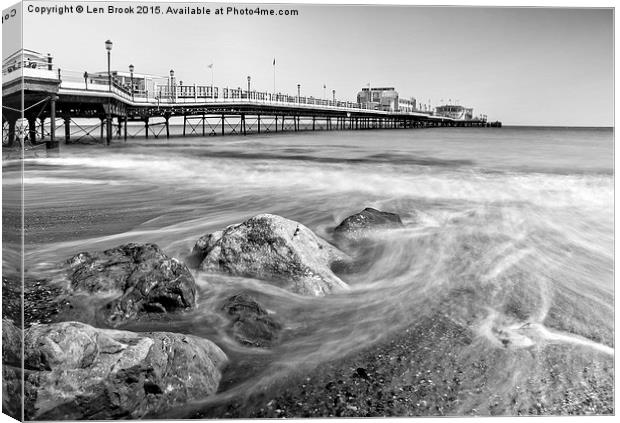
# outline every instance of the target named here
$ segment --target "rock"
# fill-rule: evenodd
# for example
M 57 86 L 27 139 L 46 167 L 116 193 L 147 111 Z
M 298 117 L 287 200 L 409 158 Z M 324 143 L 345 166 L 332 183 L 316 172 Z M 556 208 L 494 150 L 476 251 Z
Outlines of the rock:
M 2 363 L 21 367 L 22 338 L 21 329 L 15 326 L 11 320 L 3 319 L 2 322 Z
M 3 365 L 2 368 L 3 377 L 2 382 L 2 413 L 7 415 L 19 421 L 22 421 L 22 403 L 22 373 L 20 367 L 8 366 Z
M 355 240 L 362 238 L 370 231 L 380 229 L 399 228 L 404 226 L 399 215 L 392 213 L 380 211 L 372 208 L 365 208 L 364 210 L 345 219 L 334 229 L 335 234 L 340 237 L 344 237 Z
M 26 419 L 58 420 L 140 418 L 195 400 L 202 399 L 216 392 L 221 376 L 221 369 L 228 359 L 223 351 L 210 341 L 193 336 L 163 332 L 143 333 L 98 329 L 79 322 L 64 322 L 52 324 L 34 325 L 25 332 L 25 367 Z
M 312 231 L 300 223 L 276 215 L 261 214 L 239 224 L 229 226 L 224 230 L 201 237 L 197 242 L 192 252 L 193 260 L 199 263 L 200 270 L 222 272 L 234 275 L 268 280 L 283 288 L 302 295 L 321 296 L 336 291 L 348 289 L 348 285 L 338 278 L 331 270 L 331 266 L 339 262 L 349 260 L 346 255 L 325 241 L 316 236 Z
M 250 296 L 244 293 L 240 293 L 228 298 L 225 302 L 222 308 L 231 318 L 233 335 L 238 342 L 245 345 L 260 347 L 268 347 L 273 345 L 277 339 L 282 326 L 270 316 L 264 308 Z
M 2 319 L 2 371 L 3 375 L 2 382 L 2 412 L 18 420 L 22 420 L 22 382 L 21 361 L 22 342 L 21 329 L 15 326 L 11 320 Z
M 80 253 L 68 260 L 71 292 L 99 293 L 116 295 L 118 297 L 107 305 L 104 311 L 110 324 L 117 325 L 128 319 L 135 318 L 140 312 L 168 312 L 191 307 L 195 304 L 196 284 L 188 268 L 174 258 L 168 258 L 156 244 L 135 244 L 131 243 L 101 252 L 92 253 Z

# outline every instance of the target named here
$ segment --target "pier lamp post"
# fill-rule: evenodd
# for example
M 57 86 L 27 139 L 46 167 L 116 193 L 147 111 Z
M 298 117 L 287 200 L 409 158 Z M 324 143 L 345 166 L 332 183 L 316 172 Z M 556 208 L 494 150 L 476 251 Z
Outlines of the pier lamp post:
M 132 102 L 134 99 L 134 66 L 135 65 L 131 64 L 129 66 L 130 76 L 131 86 L 131 90 Z
M 298 103 L 300 103 L 300 89 L 301 85 L 299 84 L 297 84 L 298 96 Z
M 108 98 L 106 116 L 106 145 L 110 145 L 111 141 L 112 126 L 111 105 L 111 99 L 109 96 Z M 105 47 L 107 51 L 108 78 L 109 88 L 109 92 L 113 91 L 112 90 L 111 63 L 111 52 L 113 44 L 111 40 L 105 40 Z
M 171 69 L 170 72 L 170 95 L 173 102 L 174 102 L 175 96 L 175 91 L 174 70 Z
M 112 85 L 111 71 L 110 66 L 111 56 L 111 52 L 113 45 L 113 44 L 111 40 L 106 40 L 105 43 L 105 47 L 107 51 L 107 55 L 108 75 L 109 91 L 111 91 Z
M 247 76 L 248 88 L 248 99 L 250 98 L 251 82 L 251 77 L 249 76 Z
M 336 102 L 336 91 L 334 88 L 332 91 L 334 106 Z

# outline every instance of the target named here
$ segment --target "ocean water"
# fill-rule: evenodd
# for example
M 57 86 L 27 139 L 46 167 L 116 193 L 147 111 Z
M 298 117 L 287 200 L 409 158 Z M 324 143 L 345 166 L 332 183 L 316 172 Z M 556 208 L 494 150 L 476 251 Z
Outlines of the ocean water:
M 166 330 L 205 336 L 224 348 L 232 360 L 225 377 L 230 380 L 217 395 L 222 398 L 244 398 L 271 385 L 291 371 L 347 356 L 403 332 L 418 320 L 442 316 L 472 334 L 470 344 L 455 346 L 456 362 L 463 366 L 487 356 L 486 389 L 476 393 L 476 381 L 463 381 L 468 393 L 452 413 L 462 414 L 489 409 L 489 392 L 517 398 L 520 404 L 560 401 L 559 392 L 585 390 L 592 384 L 583 368 L 594 370 L 601 384 L 613 379 L 614 328 L 613 241 L 613 133 L 612 129 L 538 128 L 505 127 L 501 128 L 452 128 L 284 133 L 267 135 L 116 141 L 113 146 L 62 146 L 60 156 L 25 160 L 25 204 L 27 216 L 25 275 L 40 278 L 57 278 L 58 264 L 77 252 L 103 249 L 129 242 L 156 242 L 167 254 L 183 259 L 199 237 L 266 211 L 296 220 L 331 242 L 331 231 L 343 218 L 369 207 L 400 214 L 406 228 L 375 234 L 376 257 L 366 270 L 342 277 L 352 290 L 322 298 L 301 297 L 259 280 L 201 273 L 195 274 L 199 287 L 198 306 L 192 311 L 158 320 L 127 324 L 124 328 L 137 331 Z M 281 344 L 269 350 L 247 348 L 236 344 L 225 332 L 226 321 L 219 308 L 224 299 L 241 290 L 250 290 L 285 327 Z M 15 161 L 3 163 L 4 189 L 18 183 L 19 170 Z M 211 399 L 183 407 L 173 416 L 182 418 L 208 406 Z M 497 414 L 514 414 L 514 403 L 495 407 Z M 544 383 L 551 370 L 561 375 L 557 385 Z M 96 315 L 86 314 L 80 318 L 102 326 Z M 519 389 L 530 386 L 529 394 Z

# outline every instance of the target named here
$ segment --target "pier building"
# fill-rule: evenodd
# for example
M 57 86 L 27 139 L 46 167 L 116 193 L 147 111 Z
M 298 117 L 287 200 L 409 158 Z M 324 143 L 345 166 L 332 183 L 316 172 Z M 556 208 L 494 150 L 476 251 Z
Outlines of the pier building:
M 469 108 L 459 105 L 442 105 L 435 108 L 435 114 L 438 116 L 447 117 L 455 120 L 462 121 L 468 121 L 474 119 L 473 112 L 473 108 Z

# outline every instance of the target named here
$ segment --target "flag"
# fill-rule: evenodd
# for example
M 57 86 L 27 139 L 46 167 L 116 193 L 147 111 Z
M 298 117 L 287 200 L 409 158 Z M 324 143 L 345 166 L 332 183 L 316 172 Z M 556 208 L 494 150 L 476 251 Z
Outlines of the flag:
M 213 63 L 212 63 L 208 65 L 208 67 L 210 70 L 213 66 Z

